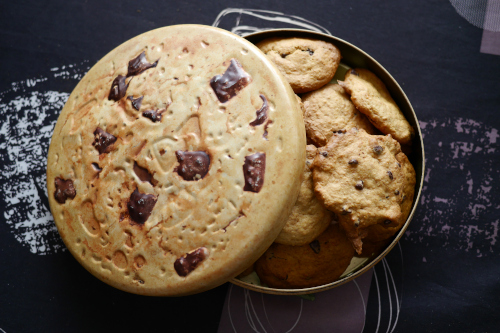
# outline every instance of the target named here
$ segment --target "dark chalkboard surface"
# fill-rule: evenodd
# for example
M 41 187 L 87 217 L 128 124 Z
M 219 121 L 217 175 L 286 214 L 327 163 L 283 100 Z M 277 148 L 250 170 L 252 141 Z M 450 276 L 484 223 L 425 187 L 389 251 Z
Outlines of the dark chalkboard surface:
M 370 1 L 289 2 L 276 4 L 260 1 L 245 2 L 169 1 L 26 1 L 0 3 L 0 268 L 0 332 L 168 331 L 173 332 L 284 332 L 320 331 L 421 332 L 494 331 L 499 324 L 500 296 L 500 249 L 498 232 L 500 219 L 500 116 L 500 56 L 493 54 L 500 44 L 500 29 L 489 21 L 496 9 L 482 0 L 474 8 L 462 5 L 467 1 L 388 1 L 375 5 Z M 51 218 L 45 190 L 45 161 L 52 130 L 60 110 L 78 81 L 92 65 L 117 45 L 143 32 L 162 26 L 184 23 L 214 25 L 241 34 L 265 28 L 298 27 L 332 34 L 356 45 L 378 60 L 401 85 L 415 109 L 424 137 L 426 164 L 424 188 L 417 213 L 401 242 L 375 269 L 351 283 L 317 296 L 314 300 L 263 296 L 227 284 L 205 293 L 181 298 L 152 298 L 128 294 L 109 287 L 86 272 L 65 249 Z M 484 19 L 475 21 L 469 10 L 478 10 Z

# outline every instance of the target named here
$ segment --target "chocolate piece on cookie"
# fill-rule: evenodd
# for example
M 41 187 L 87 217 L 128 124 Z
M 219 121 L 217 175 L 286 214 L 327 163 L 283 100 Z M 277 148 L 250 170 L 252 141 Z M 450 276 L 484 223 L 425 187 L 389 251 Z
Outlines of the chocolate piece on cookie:
M 376 136 L 367 134 L 364 130 L 351 129 L 344 134 L 334 134 L 326 146 L 318 149 L 320 153 L 316 157 L 312 165 L 315 192 L 326 207 L 337 214 L 341 225 L 358 253 L 362 252 L 362 240 L 372 232 L 383 233 L 383 237 L 388 238 L 401 228 L 406 218 L 402 210 L 403 200 L 402 195 L 415 185 L 415 173 L 407 172 L 411 167 L 407 158 L 401 151 L 400 144 L 389 136 Z
M 306 151 L 306 162 L 304 169 L 303 178 L 300 191 L 299 196 L 285 225 L 275 241 L 277 243 L 296 246 L 305 245 L 311 242 L 325 230 L 333 219 L 333 213 L 326 209 L 315 196 L 312 176 L 312 172 L 310 166 L 316 155 L 317 151 L 313 145 L 308 145 Z
M 224 103 L 235 96 L 241 90 L 248 85 L 252 81 L 251 76 L 247 73 L 245 71 L 237 60 L 231 58 L 230 65 L 222 75 L 216 75 L 210 80 L 210 84 L 220 102 Z
M 291 246 L 274 243 L 255 264 L 255 270 L 262 282 L 272 288 L 305 288 L 317 286 L 329 283 L 337 280 L 348 267 L 354 255 L 354 251 L 348 239 L 340 228 L 338 224 L 331 224 L 325 231 L 309 244 L 301 246 Z
M 55 180 L 55 188 L 54 197 L 56 201 L 62 204 L 68 199 L 73 199 L 76 195 L 76 191 L 74 187 L 73 181 L 71 179 L 65 180 L 58 177 L 56 177 Z
M 305 93 L 319 88 L 332 80 L 340 62 L 341 56 L 340 52 L 337 47 L 330 43 L 319 40 L 304 38 L 271 38 L 256 44 L 275 64 L 289 82 L 295 93 Z
M 384 83 L 374 74 L 368 70 L 357 68 L 347 72 L 344 81 L 339 81 L 339 83 L 346 91 L 351 96 L 351 100 L 359 111 L 366 115 L 376 128 L 385 134 L 389 134 L 401 144 L 406 145 L 410 145 L 414 134 L 414 130 L 392 98 Z
M 354 127 L 365 130 L 368 134 L 375 134 L 376 130 L 364 114 L 359 112 L 346 94 L 343 88 L 337 84 L 330 83 L 312 92 L 302 95 L 302 100 L 305 110 L 304 120 L 306 128 L 307 137 L 317 146 L 324 146 L 328 141 L 334 132 L 345 131 Z

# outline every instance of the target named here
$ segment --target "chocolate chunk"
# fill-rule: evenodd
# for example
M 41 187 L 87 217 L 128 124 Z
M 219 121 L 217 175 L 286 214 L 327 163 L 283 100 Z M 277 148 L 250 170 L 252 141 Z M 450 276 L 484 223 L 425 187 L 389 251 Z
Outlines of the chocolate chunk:
M 117 139 L 116 137 L 111 134 L 106 132 L 100 128 L 99 127 L 95 130 L 94 135 L 95 139 L 92 145 L 99 151 L 99 154 L 108 153 L 111 151 L 113 145 Z
M 342 207 L 342 210 L 341 215 L 347 215 L 352 213 L 352 210 L 345 207 Z
M 397 190 L 393 193 L 395 193 L 395 195 L 399 195 L 400 191 L 399 193 L 399 190 Z
M 306 51 L 308 52 L 311 57 L 314 53 L 314 51 L 309 49 L 309 47 Z
M 203 178 L 208 173 L 210 166 L 210 157 L 206 152 L 202 151 L 176 151 L 176 155 L 179 165 L 174 171 L 178 173 L 184 180 L 191 181 L 196 181 Z
M 126 83 L 126 77 L 121 75 L 119 75 L 113 80 L 112 84 L 109 95 L 108 94 L 108 99 L 111 100 L 117 101 L 124 97 L 129 84 Z
M 142 103 L 143 97 L 144 96 L 139 97 L 135 99 L 134 100 L 133 96 L 129 96 L 126 98 L 130 100 L 132 105 L 135 110 L 139 111 L 140 108 Z
M 355 186 L 356 189 L 358 190 L 362 190 L 364 187 L 364 183 L 361 179 L 361 181 L 357 182 Z
M 255 120 L 250 123 L 250 125 L 255 127 L 256 126 L 263 124 L 267 119 L 268 107 L 269 109 L 267 100 L 264 95 L 261 94 L 260 97 L 263 101 L 263 103 L 262 107 L 258 110 L 256 112 L 257 116 Z
M 321 253 L 320 252 L 320 242 L 317 240 L 313 240 L 315 241 L 312 241 L 309 245 L 313 251 L 317 254 Z
M 359 74 L 356 70 L 352 69 L 351 69 L 350 73 L 353 75 L 359 76 Z
M 387 173 L 390 179 L 393 180 L 393 175 L 391 171 L 389 170 L 388 169 Z
M 143 116 L 155 122 L 161 121 L 163 112 L 161 112 L 157 110 L 147 110 L 142 113 Z
M 351 165 L 357 165 L 358 163 L 359 162 L 355 159 L 350 159 L 352 160 L 349 160 L 348 164 Z
M 144 224 L 150 215 L 156 203 L 157 199 L 154 195 L 150 194 L 144 194 L 139 192 L 137 188 L 136 188 L 130 197 L 129 201 L 127 205 L 129 213 L 131 220 L 139 224 Z
M 321 152 L 320 154 L 324 157 L 328 157 L 328 153 L 326 152 Z
M 266 161 L 266 157 L 265 153 L 256 153 L 245 157 L 245 161 L 244 163 L 243 170 L 245 181 L 244 191 L 249 191 L 257 193 L 260 192 L 264 182 L 265 168 Z
M 174 267 L 176 271 L 179 276 L 186 276 L 190 273 L 204 260 L 209 256 L 209 251 L 205 247 L 201 247 L 196 250 L 190 253 L 188 253 L 184 256 L 177 259 L 174 263 Z
M 142 182 L 148 182 L 154 185 L 153 183 L 156 183 L 153 178 L 148 169 L 141 167 L 136 163 L 138 162 L 134 162 L 134 166 L 133 168 L 134 172 Z
M 355 227 L 358 227 L 360 224 L 360 220 L 359 219 L 354 223 Z
M 101 169 L 100 166 L 96 163 L 92 163 L 92 166 L 96 172 L 100 172 L 102 171 L 102 167 Z
M 273 121 L 272 120 L 268 120 L 265 125 L 264 128 L 263 138 L 267 140 L 268 140 L 268 129 L 269 125 L 273 123 Z
M 392 221 L 390 220 L 385 220 L 384 223 L 385 224 L 387 225 L 392 223 Z
M 378 145 L 374 147 L 373 150 L 375 153 L 380 155 L 383 151 L 383 147 L 382 147 Z
M 245 72 L 239 63 L 235 59 L 231 59 L 229 66 L 223 75 L 216 75 L 210 80 L 210 84 L 220 102 L 224 103 L 233 97 L 241 90 L 245 87 L 251 82 L 251 78 L 249 74 Z
M 61 178 L 57 177 L 56 179 L 55 177 L 55 187 L 56 189 L 54 193 L 54 197 L 58 202 L 62 204 L 65 203 L 66 199 L 73 199 L 76 195 L 76 191 L 72 180 L 65 180 Z
M 102 168 L 100 168 L 100 166 L 96 163 L 92 163 L 92 166 L 93 168 L 96 172 L 96 178 L 99 178 L 99 174 L 102 170 Z
M 281 54 L 282 59 L 283 58 L 287 58 L 285 57 L 289 54 Z
M 152 64 L 147 61 L 145 56 L 145 52 L 143 51 L 140 55 L 130 61 L 129 60 L 127 77 L 132 76 L 138 75 L 139 74 L 150 68 L 156 67 L 158 63 L 159 59 L 157 60 L 153 63 Z

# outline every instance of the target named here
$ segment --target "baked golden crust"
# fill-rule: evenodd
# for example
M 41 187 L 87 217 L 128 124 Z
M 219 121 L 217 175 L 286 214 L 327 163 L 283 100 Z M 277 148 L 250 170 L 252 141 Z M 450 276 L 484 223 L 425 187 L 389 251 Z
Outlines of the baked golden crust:
M 298 195 L 305 157 L 305 134 L 301 111 L 293 92 L 282 76 L 261 52 L 249 42 L 221 29 L 194 25 L 182 25 L 158 29 L 139 36 L 117 47 L 94 66 L 76 87 L 62 111 L 55 128 L 48 155 L 47 186 L 51 209 L 58 229 L 69 250 L 82 265 L 98 278 L 120 289 L 139 294 L 163 296 L 192 294 L 220 285 L 245 269 L 261 255 L 279 233 Z
M 303 178 L 299 195 L 290 215 L 285 225 L 275 241 L 277 243 L 296 246 L 305 245 L 310 243 L 324 231 L 328 227 L 331 222 L 333 217 L 333 213 L 326 209 L 316 197 L 313 184 L 312 173 L 310 166 L 316 155 L 317 151 L 316 147 L 309 144 L 306 148 L 306 162 L 304 167 Z
M 349 241 L 340 228 L 338 224 L 331 224 L 317 239 L 309 244 L 301 246 L 291 246 L 274 243 L 255 264 L 255 270 L 262 282 L 273 288 L 282 288 L 286 289 L 295 288 L 305 288 L 317 286 L 329 283 L 337 280 L 348 267 L 354 255 L 354 251 Z
M 358 253 L 362 251 L 362 239 L 371 233 L 372 241 L 389 238 L 402 226 L 406 219 L 402 211 L 403 197 L 415 184 L 415 175 L 407 172 L 410 168 L 408 160 L 401 151 L 399 143 L 389 136 L 376 136 L 367 134 L 364 130 L 351 129 L 344 134 L 334 134 L 326 146 L 318 149 L 318 153 L 312 165 L 314 184 L 316 193 L 325 206 L 337 214 L 341 225 Z
M 385 134 L 389 134 L 401 144 L 410 145 L 414 134 L 414 130 L 408 122 L 399 108 L 392 98 L 384 83 L 374 74 L 366 69 L 357 68 L 347 72 L 344 81 L 339 81 L 339 83 L 346 91 L 351 96 L 351 100 L 359 111 L 366 115 L 376 128 Z
M 317 90 L 302 95 L 302 100 L 305 110 L 304 119 L 307 137 L 312 140 L 316 146 L 324 146 L 328 141 L 334 132 L 345 131 L 354 127 L 365 130 L 368 134 L 375 134 L 376 130 L 366 117 L 366 116 L 359 112 L 346 94 L 343 88 L 337 84 L 330 83 Z
M 341 56 L 340 52 L 337 47 L 330 43 L 319 40 L 304 38 L 270 38 L 256 44 L 269 58 L 285 76 L 295 93 L 305 93 L 319 88 L 332 80 L 340 62 Z

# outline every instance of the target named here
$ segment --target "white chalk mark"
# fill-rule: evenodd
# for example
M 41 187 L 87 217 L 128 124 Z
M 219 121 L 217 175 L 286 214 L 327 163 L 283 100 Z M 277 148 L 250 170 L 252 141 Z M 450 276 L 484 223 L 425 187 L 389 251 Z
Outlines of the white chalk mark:
M 381 298 L 379 286 L 378 279 L 375 267 L 373 270 L 376 284 L 378 300 L 378 320 L 377 324 L 376 333 L 378 333 L 380 325 L 381 319 Z
M 261 327 L 264 333 L 268 332 L 266 331 L 257 314 L 253 305 L 253 303 L 250 295 L 250 291 L 248 290 L 245 291 L 248 293 L 248 297 L 250 304 L 251 309 L 257 321 Z
M 236 25 L 232 27 L 231 32 L 241 35 L 245 35 L 250 33 L 272 29 L 267 27 L 241 26 L 240 25 L 241 18 L 245 15 L 260 19 L 265 22 L 278 22 L 322 33 L 331 34 L 327 29 L 313 22 L 297 16 L 284 14 L 284 13 L 266 10 L 237 8 L 227 8 L 220 12 L 211 26 L 217 27 L 219 26 L 223 18 L 231 14 L 237 14 Z
M 265 293 L 261 293 L 261 300 L 264 313 L 268 324 L 272 331 L 275 332 L 275 331 L 269 319 L 265 305 L 264 298 Z
M 391 281 L 392 285 L 394 289 L 394 293 L 396 296 L 396 316 L 393 327 L 390 333 L 391 333 L 395 330 L 399 317 L 400 310 L 401 308 L 401 304 L 400 304 L 397 290 L 395 282 L 393 277 L 392 272 L 387 262 L 385 262 Z
M 287 333 L 291 332 L 297 325 L 299 322 L 302 314 L 303 308 L 303 304 L 304 300 L 302 299 L 300 299 L 300 309 L 299 314 L 296 321 L 292 327 L 285 333 Z
M 363 320 L 364 318 L 363 326 L 361 331 L 363 333 L 366 322 L 366 306 L 364 298 L 360 288 L 358 284 L 355 279 L 351 281 L 356 285 L 356 286 L 358 290 L 360 296 L 363 304 L 364 315 Z
M 382 260 L 382 266 L 384 270 L 386 281 L 388 295 L 389 305 L 389 322 L 387 332 L 388 333 L 391 327 L 392 323 L 392 314 L 393 310 L 392 307 L 392 303 L 391 290 L 389 286 L 389 280 L 386 266 L 387 264 L 386 260 L 384 257 Z M 397 298 L 397 293 L 396 296 Z
M 249 295 L 248 290 L 245 289 L 243 292 L 244 292 L 245 314 L 246 314 L 247 321 L 250 326 L 254 332 L 259 333 L 255 324 L 252 317 L 250 309 L 250 305 L 248 301 L 248 299 Z
M 236 333 L 237 331 L 234 325 L 231 314 L 231 298 L 232 290 L 234 286 L 233 284 L 230 284 L 229 290 L 229 294 L 227 298 L 228 300 L 228 314 L 231 326 L 232 327 L 234 332 Z
M 490 131 L 492 132 L 486 132 L 485 135 L 489 138 L 489 142 L 490 144 L 494 144 L 496 143 L 498 138 L 500 138 L 500 136 L 497 129 L 494 128 Z
M 426 160 L 426 170 L 420 204 L 414 219 L 419 223 L 418 230 L 410 228 L 405 233 L 405 241 L 426 244 L 430 238 L 439 238 L 443 247 L 451 248 L 479 256 L 498 252 L 498 243 L 491 236 L 495 231 L 495 224 L 500 208 L 498 194 L 500 190 L 500 170 L 496 167 L 499 156 L 499 130 L 472 119 L 460 118 L 449 118 L 445 119 L 430 119 L 420 123 L 423 135 L 428 142 L 438 142 L 437 145 L 426 146 L 428 156 L 433 156 Z M 434 185 L 432 195 L 428 192 L 432 184 L 438 182 L 447 188 L 442 190 Z M 454 181 L 445 181 L 442 177 L 452 175 Z

